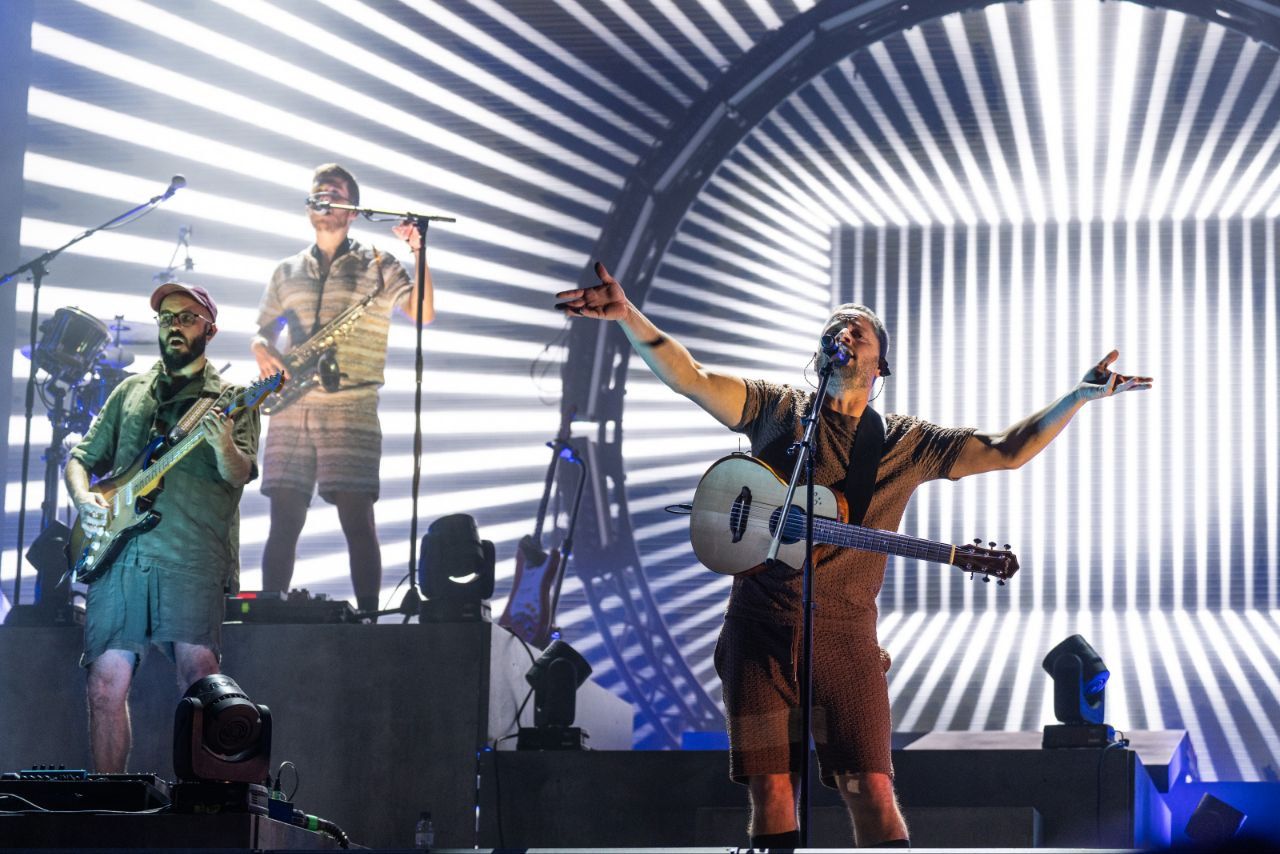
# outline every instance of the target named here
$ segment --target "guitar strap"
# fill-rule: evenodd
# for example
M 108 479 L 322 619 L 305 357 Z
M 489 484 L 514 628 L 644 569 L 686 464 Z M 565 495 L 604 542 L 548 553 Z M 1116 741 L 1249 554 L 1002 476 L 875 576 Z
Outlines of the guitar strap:
M 197 399 L 167 434 L 167 438 L 170 443 L 174 443 L 186 437 L 196 426 L 206 413 L 219 402 L 221 396 L 204 393 Z
M 848 507 L 849 524 L 861 525 L 865 516 L 875 489 L 876 476 L 885 438 L 884 419 L 868 405 L 860 417 L 844 482 L 844 493 Z

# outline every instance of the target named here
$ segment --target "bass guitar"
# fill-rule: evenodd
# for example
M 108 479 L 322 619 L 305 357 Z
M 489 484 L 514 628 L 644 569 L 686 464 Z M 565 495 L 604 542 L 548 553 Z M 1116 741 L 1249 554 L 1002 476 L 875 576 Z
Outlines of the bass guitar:
M 735 453 L 716 462 L 704 475 L 695 492 L 690 521 L 690 537 L 697 560 L 717 574 L 747 575 L 764 570 L 772 539 L 783 516 L 782 508 L 788 485 L 770 466 L 752 457 Z M 989 581 L 992 576 L 1002 584 L 1019 570 L 1018 560 L 1006 544 L 1002 550 L 982 547 L 979 543 L 957 546 L 842 522 L 847 511 L 844 497 L 825 487 L 814 487 L 814 539 L 818 543 L 948 564 Z M 794 569 L 801 569 L 805 556 L 806 513 L 803 504 L 793 503 L 786 514 L 777 560 Z M 798 489 L 793 501 L 803 495 Z
M 161 514 L 151 509 L 161 489 L 163 475 L 204 441 L 204 431 L 196 429 L 157 457 L 166 437 L 156 437 L 125 467 L 97 481 L 90 489 L 107 500 L 108 506 L 106 523 L 96 535 L 88 535 L 77 516 L 70 536 L 69 553 L 73 560 L 72 580 L 82 583 L 91 583 L 101 578 L 129 539 L 156 526 L 161 520 Z M 267 395 L 279 388 L 283 380 L 282 372 L 256 382 L 236 396 L 223 411 L 229 418 L 257 407 Z

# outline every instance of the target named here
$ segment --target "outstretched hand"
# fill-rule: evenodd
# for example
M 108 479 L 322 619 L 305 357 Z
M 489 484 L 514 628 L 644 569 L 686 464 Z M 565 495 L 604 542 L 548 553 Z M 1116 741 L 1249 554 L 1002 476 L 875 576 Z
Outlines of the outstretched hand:
M 605 320 L 617 320 L 626 316 L 630 304 L 622 287 L 609 273 L 602 263 L 596 262 L 594 269 L 596 275 L 600 280 L 600 285 L 564 291 L 557 294 L 555 299 L 560 300 L 555 307 L 563 311 L 570 317 L 579 316 Z
M 1086 400 L 1094 400 L 1099 398 L 1112 396 L 1126 391 L 1150 389 L 1153 383 L 1153 377 L 1123 375 L 1112 371 L 1110 367 L 1119 357 L 1118 350 L 1112 350 L 1085 374 L 1078 388 L 1082 393 Z

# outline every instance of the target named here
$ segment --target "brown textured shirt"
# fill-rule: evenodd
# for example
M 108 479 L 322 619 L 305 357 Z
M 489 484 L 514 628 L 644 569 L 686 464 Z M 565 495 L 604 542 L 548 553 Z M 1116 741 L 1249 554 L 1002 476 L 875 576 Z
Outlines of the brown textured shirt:
M 946 477 L 973 428 L 944 428 L 910 416 L 890 414 L 885 417 L 885 437 L 874 493 L 862 525 L 889 531 L 897 530 L 911 494 L 924 481 Z M 815 622 L 874 637 L 877 617 L 876 599 L 884 579 L 887 555 L 820 545 L 816 550 L 814 582 Z M 791 471 L 792 459 L 786 450 L 803 436 L 803 418 L 812 404 L 813 392 L 757 380 L 746 380 L 746 401 L 740 422 L 733 429 L 750 437 L 752 454 L 785 476 Z M 784 566 L 749 576 L 735 576 L 727 614 L 785 624 L 798 624 L 801 620 L 802 572 Z M 815 483 L 842 492 L 859 418 L 841 414 L 824 408 L 817 430 Z
M 315 331 L 378 288 L 378 274 L 373 251 L 350 239 L 345 251 L 335 257 L 326 276 L 322 274 L 313 246 L 282 262 L 276 269 L 260 304 L 258 323 L 261 335 L 274 342 L 284 326 L 288 330 L 289 350 L 308 340 Z M 337 344 L 338 369 L 344 375 L 337 393 L 316 388 L 301 398 L 298 405 L 366 405 L 377 400 L 376 389 L 383 384 L 388 332 L 393 309 L 409 297 L 413 287 L 406 272 L 395 258 L 385 252 L 380 253 L 384 290 L 371 304 L 354 330 Z

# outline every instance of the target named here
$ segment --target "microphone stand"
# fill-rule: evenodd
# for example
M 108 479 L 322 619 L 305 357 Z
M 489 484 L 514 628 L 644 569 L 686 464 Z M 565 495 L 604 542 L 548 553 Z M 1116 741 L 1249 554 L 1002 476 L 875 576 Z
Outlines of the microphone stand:
M 418 515 L 422 444 L 422 389 L 424 365 L 422 304 L 425 291 L 426 263 L 426 238 L 429 224 L 434 221 L 452 223 L 456 222 L 456 218 L 412 212 L 396 212 L 336 203 L 322 202 L 314 205 L 315 209 L 323 211 L 329 209 L 354 211 L 370 221 L 408 221 L 414 223 L 419 236 L 419 244 L 415 253 L 416 273 L 416 303 L 415 394 L 415 411 L 413 450 L 413 468 L 411 493 L 410 550 L 408 568 L 410 586 L 400 607 L 388 613 L 404 613 L 404 623 L 419 614 L 423 600 L 417 579 Z
M 805 556 L 802 571 L 802 640 L 797 671 L 801 716 L 802 762 L 799 776 L 798 823 L 801 847 L 808 847 L 811 752 L 810 747 L 812 723 L 812 674 L 814 539 L 813 517 L 814 511 L 814 462 L 816 429 L 828 394 L 829 382 L 835 367 L 835 359 L 829 356 L 819 371 L 819 381 L 809 413 L 802 419 L 805 429 L 802 439 L 790 447 L 789 452 L 796 457 L 782 504 L 783 511 L 779 518 L 765 561 L 771 570 L 780 566 L 777 556 L 783 535 L 791 516 L 792 501 L 803 471 L 806 478 Z
M 42 280 L 48 273 L 48 265 L 65 250 L 98 232 L 119 224 L 165 201 L 184 184 L 172 182 L 164 193 L 157 195 L 100 225 L 82 232 L 61 246 L 46 252 L 0 277 L 0 287 L 22 274 L 30 273 L 33 286 L 33 298 L 30 316 L 30 367 L 25 396 L 25 422 L 22 455 L 18 526 L 16 546 L 16 564 L 12 603 L 15 607 L 20 604 L 27 492 L 29 473 L 29 459 L 36 384 L 36 352 L 39 323 L 39 297 Z M 42 531 L 52 517 L 46 508 L 53 505 L 50 496 L 46 495 L 42 512 Z

